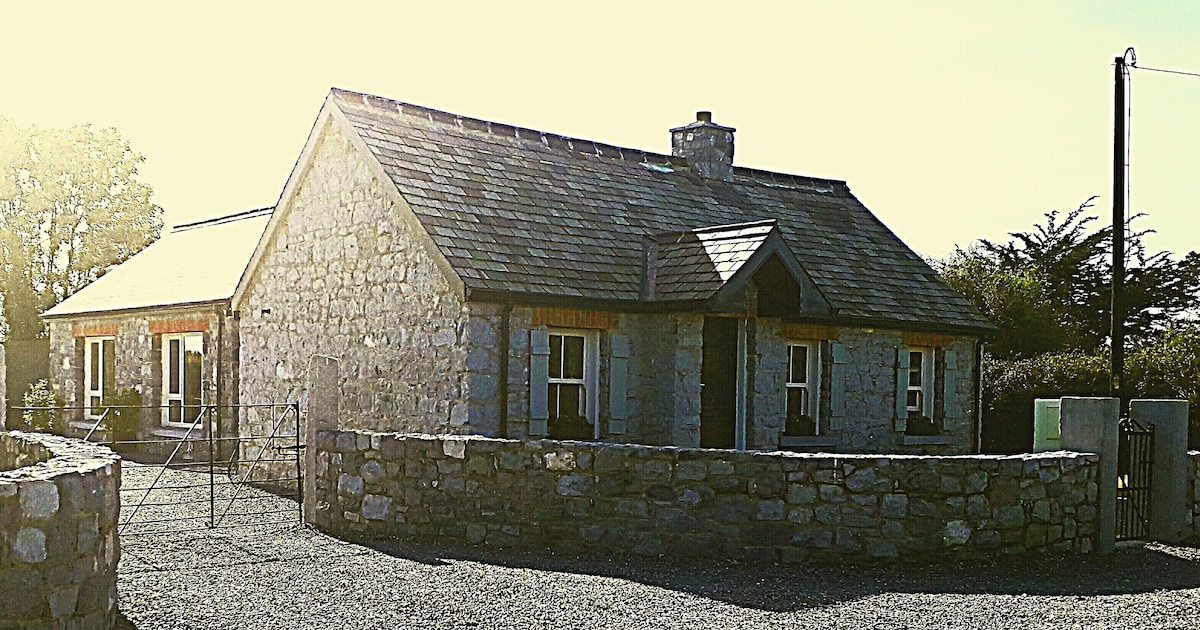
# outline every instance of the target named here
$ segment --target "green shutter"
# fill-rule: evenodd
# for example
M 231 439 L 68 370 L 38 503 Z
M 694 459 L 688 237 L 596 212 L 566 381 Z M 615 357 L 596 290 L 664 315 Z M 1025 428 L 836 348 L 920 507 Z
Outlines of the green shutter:
M 831 343 L 829 347 L 831 356 L 830 377 L 830 418 L 827 426 L 832 430 L 842 430 L 845 412 L 845 371 L 848 360 L 848 352 L 846 346 L 840 343 Z
M 623 420 L 627 418 L 627 399 L 628 393 L 627 378 L 629 351 L 629 341 L 628 336 L 620 334 L 613 334 L 610 339 L 611 343 L 611 349 L 609 383 L 609 415 L 611 420 Z M 610 433 L 623 433 L 623 423 L 610 423 Z
M 896 395 L 895 405 L 896 419 L 899 421 L 907 421 L 907 404 L 906 406 L 909 372 L 910 354 L 908 350 L 903 348 L 897 348 L 896 357 L 896 367 L 895 380 L 896 386 L 895 397 Z M 898 425 L 897 430 L 901 430 Z
M 530 420 L 529 435 L 545 435 L 548 416 L 548 405 L 547 400 L 548 394 L 549 350 L 549 332 L 544 329 L 535 329 L 530 331 L 531 356 L 530 361 Z
M 945 350 L 943 354 L 944 371 L 943 378 L 943 406 L 944 416 L 948 418 L 962 418 L 960 398 L 957 389 L 957 356 L 953 350 Z

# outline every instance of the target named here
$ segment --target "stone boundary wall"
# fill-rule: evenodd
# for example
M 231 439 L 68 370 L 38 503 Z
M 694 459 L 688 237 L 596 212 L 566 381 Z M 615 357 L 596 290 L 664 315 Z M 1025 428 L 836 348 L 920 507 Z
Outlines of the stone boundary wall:
M 109 449 L 73 439 L 33 433 L 0 432 L 0 621 L 0 626 L 110 628 L 115 623 L 117 595 L 116 584 L 119 553 L 117 525 L 119 510 L 120 458 Z
M 789 562 L 845 558 L 906 558 L 943 554 L 995 554 L 1042 550 L 1085 553 L 1095 550 L 1098 455 L 1066 452 L 1005 456 L 842 455 L 736 451 L 572 442 L 506 440 L 471 436 L 388 434 L 353 431 L 321 431 L 316 434 L 315 506 L 307 519 L 333 534 L 349 538 L 416 537 L 473 544 L 597 548 L 646 555 L 701 556 Z

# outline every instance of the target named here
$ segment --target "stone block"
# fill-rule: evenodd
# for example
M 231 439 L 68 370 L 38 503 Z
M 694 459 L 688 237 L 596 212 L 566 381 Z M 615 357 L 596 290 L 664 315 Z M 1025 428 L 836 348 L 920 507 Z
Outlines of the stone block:
M 649 514 L 649 506 L 647 502 L 641 500 L 631 499 L 619 499 L 616 504 L 614 510 L 617 514 L 639 519 L 648 518 Z
M 370 520 L 388 520 L 391 515 L 391 510 L 392 500 L 390 497 L 374 495 L 366 495 L 363 499 L 361 509 L 361 515 L 363 519 Z
M 845 492 L 841 486 L 826 484 L 822 484 L 818 486 L 819 496 L 823 502 L 845 502 Z
M 992 515 L 1001 529 L 1019 528 L 1025 525 L 1025 514 L 1023 509 L 1019 506 L 1001 506 L 993 509 Z
M 23 527 L 18 530 L 16 535 L 11 541 L 11 548 L 14 557 L 22 562 L 33 564 L 40 563 L 47 559 L 46 536 L 42 529 L 30 527 Z
M 682 461 L 675 464 L 674 475 L 676 479 L 691 481 L 700 481 L 705 479 L 707 475 L 707 468 L 704 462 L 694 461 Z
M 832 525 L 841 523 L 842 515 L 840 509 L 835 505 L 817 505 L 814 509 L 814 513 L 817 521 L 823 524 Z
M 27 519 L 38 519 L 47 518 L 59 510 L 59 494 L 58 489 L 54 483 L 49 481 L 32 481 L 20 485 L 20 501 L 22 516 Z
M 897 519 L 903 518 L 907 515 L 908 507 L 908 497 L 903 494 L 887 494 L 882 497 L 880 508 L 880 515 L 886 518 Z
M 576 497 L 591 496 L 593 492 L 593 478 L 591 475 L 579 474 L 568 474 L 560 477 L 557 482 L 556 493 L 563 496 L 572 496 Z
M 696 517 L 683 510 L 668 508 L 657 509 L 656 518 L 656 524 L 658 528 L 668 531 L 684 532 L 687 531 L 699 531 L 701 528 L 701 523 Z
M 946 546 L 959 546 L 966 545 L 972 534 L 971 528 L 963 520 L 956 520 L 947 523 L 943 533 L 943 541 Z
M 982 492 L 987 488 L 989 477 L 987 473 L 982 471 L 973 471 L 966 476 L 963 485 L 963 491 L 968 494 L 974 494 Z
M 337 491 L 338 495 L 345 496 L 362 496 L 364 493 L 364 481 L 362 477 L 349 475 L 344 473 L 338 476 Z
M 785 511 L 785 503 L 781 500 L 765 500 L 758 502 L 758 507 L 756 520 L 763 521 L 778 521 L 783 520 Z
M 991 508 L 986 498 L 982 495 L 973 495 L 968 498 L 966 506 L 966 515 L 970 518 L 976 520 L 987 519 L 991 514 Z
M 874 468 L 863 468 L 847 476 L 845 480 L 845 487 L 852 492 L 859 492 L 872 489 L 877 481 Z
M 386 478 L 386 472 L 383 465 L 377 460 L 369 460 L 359 467 L 359 475 L 365 483 L 372 484 L 376 484 L 382 481 Z
M 442 450 L 443 454 L 450 458 L 461 460 L 465 458 L 467 442 L 465 439 L 448 437 L 442 442 Z
M 635 463 L 635 469 L 640 478 L 646 481 L 669 481 L 671 478 L 671 462 L 664 460 L 646 460 Z
M 818 529 L 813 528 L 801 530 L 792 536 L 792 544 L 810 548 L 827 549 L 833 547 L 834 536 L 833 532 L 827 529 Z
M 576 468 L 575 454 L 573 452 L 565 451 L 560 452 L 556 451 L 546 453 L 543 457 L 544 465 L 547 470 L 556 471 L 568 471 Z

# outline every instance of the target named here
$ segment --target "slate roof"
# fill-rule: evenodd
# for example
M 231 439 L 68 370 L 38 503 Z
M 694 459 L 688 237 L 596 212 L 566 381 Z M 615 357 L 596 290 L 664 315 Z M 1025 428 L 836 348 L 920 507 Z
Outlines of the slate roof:
M 146 248 L 43 314 L 44 318 L 123 310 L 214 302 L 228 299 L 232 296 L 270 217 L 272 208 L 265 208 L 177 226 Z
M 469 291 L 498 292 L 560 301 L 572 298 L 638 302 L 643 280 L 643 239 L 661 233 L 774 219 L 791 252 L 841 319 L 893 322 L 910 326 L 990 330 L 993 326 L 904 244 L 852 195 L 844 182 L 735 167 L 733 182 L 703 179 L 689 169 L 684 159 L 469 118 L 355 92 L 333 89 L 328 100 L 344 114 L 401 193 Z
M 773 220 L 740 224 L 661 234 L 655 237 L 658 245 L 655 268 L 655 298 L 663 300 L 689 300 L 706 299 L 712 296 L 744 265 L 766 240 L 777 223 Z

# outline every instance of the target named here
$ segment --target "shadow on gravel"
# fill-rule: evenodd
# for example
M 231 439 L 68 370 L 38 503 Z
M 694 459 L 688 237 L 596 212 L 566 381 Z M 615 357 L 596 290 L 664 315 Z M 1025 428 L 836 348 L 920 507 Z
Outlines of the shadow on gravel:
M 367 546 L 388 555 L 432 566 L 465 561 L 515 568 L 610 577 L 687 593 L 748 608 L 777 612 L 788 612 L 840 603 L 883 593 L 1087 596 L 1134 594 L 1165 590 L 1200 589 L 1200 549 L 1151 545 L 1126 546 L 1109 555 L 1075 556 L 1043 555 L 898 563 L 886 565 L 762 565 L 732 561 L 681 561 L 623 556 L 603 557 L 527 551 L 505 551 L 477 548 L 446 548 L 408 541 L 380 541 Z
M 113 630 L 137 630 L 137 627 L 128 619 L 125 616 L 120 610 L 118 610 L 115 622 L 113 626 Z

